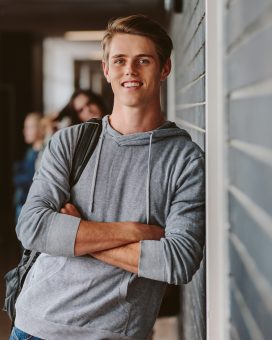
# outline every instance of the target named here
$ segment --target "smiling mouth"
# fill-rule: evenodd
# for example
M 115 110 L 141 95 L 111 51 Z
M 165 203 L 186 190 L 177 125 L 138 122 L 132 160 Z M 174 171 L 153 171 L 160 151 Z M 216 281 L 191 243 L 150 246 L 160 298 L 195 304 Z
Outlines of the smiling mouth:
M 129 81 L 127 82 L 123 82 L 121 85 L 126 88 L 135 88 L 139 87 L 143 85 L 143 83 L 138 81 Z

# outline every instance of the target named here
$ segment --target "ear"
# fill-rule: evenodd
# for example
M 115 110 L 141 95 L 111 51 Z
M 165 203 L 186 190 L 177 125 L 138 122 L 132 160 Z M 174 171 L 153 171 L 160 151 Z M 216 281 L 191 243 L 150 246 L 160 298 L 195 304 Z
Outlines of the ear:
M 171 60 L 172 59 L 168 58 L 162 68 L 161 73 L 161 81 L 164 81 L 166 79 L 169 74 L 171 70 Z
M 110 80 L 109 70 L 107 62 L 106 63 L 103 59 L 102 64 L 102 66 L 104 75 L 107 80 L 108 83 L 112 82 Z

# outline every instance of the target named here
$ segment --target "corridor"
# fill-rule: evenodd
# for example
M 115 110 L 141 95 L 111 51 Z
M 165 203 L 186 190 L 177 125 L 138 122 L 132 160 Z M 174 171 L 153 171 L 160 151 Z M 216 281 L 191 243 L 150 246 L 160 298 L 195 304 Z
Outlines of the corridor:
M 0 232 L 0 277 L 19 262 L 20 247 L 15 234 L 12 175 L 13 163 L 22 157 L 26 149 L 22 131 L 24 119 L 28 112 L 38 111 L 49 117 L 65 109 L 71 95 L 76 88 L 91 88 L 105 99 L 107 110 L 112 108 L 112 92 L 101 71 L 101 34 L 110 18 L 139 13 L 145 14 L 162 24 L 173 40 L 172 71 L 162 86 L 162 109 L 168 119 L 187 131 L 205 153 L 206 161 L 206 240 L 204 256 L 199 269 L 189 283 L 178 288 L 178 292 L 166 304 L 166 314 L 155 323 L 153 340 L 272 340 L 272 271 L 270 261 L 272 254 L 272 140 L 271 136 L 272 114 L 272 0 L 163 0 L 116 1 L 104 0 L 63 0 L 15 1 L 0 0 L 0 111 L 2 120 L 0 136 L 1 171 L 0 208 L 1 227 Z M 0 311 L 0 340 L 8 340 L 10 325 L 7 316 Z M 67 32 L 96 31 L 96 38 L 68 38 Z M 0 301 L 2 305 L 4 290 L 3 279 L 0 283 Z

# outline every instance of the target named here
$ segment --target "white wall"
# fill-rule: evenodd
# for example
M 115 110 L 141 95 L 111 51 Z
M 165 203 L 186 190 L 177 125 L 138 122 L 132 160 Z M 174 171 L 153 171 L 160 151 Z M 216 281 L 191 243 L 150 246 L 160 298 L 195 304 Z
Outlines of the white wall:
M 73 63 L 75 59 L 80 60 L 84 60 L 88 59 L 97 60 L 101 59 L 101 48 L 100 42 L 74 42 L 68 41 L 62 38 L 45 38 L 43 46 L 44 50 L 43 63 L 43 77 L 44 81 L 43 85 L 44 89 L 44 112 L 49 113 L 58 111 L 64 107 L 72 93 L 74 89 L 74 67 Z

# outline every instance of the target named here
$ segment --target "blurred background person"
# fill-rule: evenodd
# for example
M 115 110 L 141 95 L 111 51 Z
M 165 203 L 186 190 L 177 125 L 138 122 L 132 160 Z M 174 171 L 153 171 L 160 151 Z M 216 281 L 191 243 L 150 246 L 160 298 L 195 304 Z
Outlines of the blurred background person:
M 56 131 L 63 128 L 73 125 L 82 123 L 94 118 L 98 119 L 102 119 L 106 112 L 106 108 L 102 96 L 95 93 L 89 89 L 76 89 L 70 97 L 69 101 L 58 114 L 54 113 L 48 114 L 41 119 L 40 124 L 43 136 L 43 143 L 39 153 L 36 160 L 36 168 L 39 166 L 42 156 L 44 150 L 49 140 Z
M 105 108 L 102 97 L 95 93 L 90 90 L 86 90 L 78 89 L 72 95 L 70 99 L 70 104 L 71 110 L 75 112 L 76 118 L 79 122 L 85 122 L 93 118 L 101 119 L 105 114 Z
M 55 118 L 56 126 L 58 130 L 72 125 L 78 124 L 79 122 L 74 111 L 71 107 L 70 102 L 69 102 L 60 110 Z
M 47 144 L 47 143 L 52 136 L 57 130 L 58 129 L 57 126 L 55 119 L 55 114 L 49 114 L 41 118 L 40 125 L 43 137 L 43 144 Z
M 36 161 L 39 153 L 43 146 L 44 136 L 41 128 L 41 124 L 42 114 L 38 112 L 32 112 L 27 114 L 24 121 L 23 134 L 25 143 L 29 145 L 22 160 L 15 162 L 13 169 L 14 200 L 15 210 L 15 217 L 17 221 L 19 215 L 22 207 L 25 202 L 28 192 L 30 186 L 36 169 Z
M 35 164 L 35 169 L 39 168 L 39 167 L 43 153 L 50 139 L 53 135 L 58 129 L 58 124 L 56 120 L 56 115 L 55 113 L 53 114 L 46 114 L 48 115 L 42 117 L 40 121 L 40 126 L 43 139 L 42 145 L 38 153 Z
M 89 89 L 77 89 L 71 96 L 68 103 L 65 105 L 56 118 L 58 129 L 88 121 L 90 119 L 94 118 L 101 119 L 106 113 L 106 108 L 102 96 L 95 93 Z

